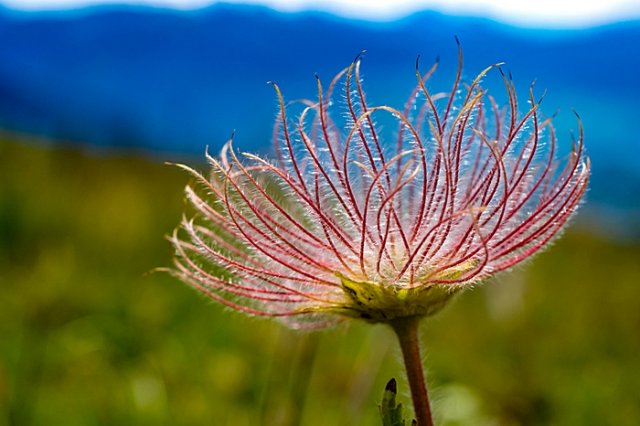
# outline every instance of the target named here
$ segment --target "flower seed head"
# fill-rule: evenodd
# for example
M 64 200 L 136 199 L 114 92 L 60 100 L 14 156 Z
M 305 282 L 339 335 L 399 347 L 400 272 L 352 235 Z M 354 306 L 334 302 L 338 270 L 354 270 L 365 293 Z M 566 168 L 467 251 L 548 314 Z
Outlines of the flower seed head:
M 172 273 L 208 296 L 232 308 L 251 314 L 280 317 L 293 327 L 319 327 L 351 316 L 374 322 L 388 322 L 400 317 L 427 316 L 439 310 L 457 292 L 528 259 L 558 235 L 578 206 L 587 187 L 590 163 L 584 153 L 582 127 L 570 153 L 559 159 L 552 119 L 543 117 L 531 89 L 528 109 L 521 111 L 511 79 L 500 71 L 506 90 L 507 105 L 501 108 L 479 83 L 494 66 L 485 69 L 468 85 L 461 82 L 462 56 L 460 52 L 458 71 L 449 93 L 431 93 L 426 85 L 437 64 L 423 74 L 416 66 L 417 83 L 403 109 L 368 105 L 360 76 L 360 58 L 336 76 L 326 88 L 317 78 L 317 100 L 301 102 L 301 113 L 293 120 L 278 85 L 274 85 L 280 106 L 274 130 L 276 158 L 272 161 L 250 154 L 237 152 L 229 140 L 217 159 L 206 154 L 212 170 L 208 178 L 183 165 L 195 177 L 195 183 L 186 187 L 187 198 L 195 213 L 184 220 L 171 239 L 177 253 Z M 379 119 L 393 120 L 397 129 L 390 138 L 377 123 Z M 335 105 L 332 93 L 341 85 L 345 94 Z M 346 112 L 347 121 L 341 125 L 337 119 Z

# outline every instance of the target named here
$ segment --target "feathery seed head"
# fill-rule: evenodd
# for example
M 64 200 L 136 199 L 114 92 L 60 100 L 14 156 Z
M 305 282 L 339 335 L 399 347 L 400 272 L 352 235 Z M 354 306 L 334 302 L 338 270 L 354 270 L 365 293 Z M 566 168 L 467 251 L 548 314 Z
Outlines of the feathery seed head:
M 541 118 L 538 102 L 530 89 L 528 109 L 521 112 L 512 81 L 500 71 L 509 101 L 501 108 L 479 83 L 494 66 L 486 68 L 468 85 L 461 84 L 462 55 L 460 51 L 458 69 L 450 93 L 433 94 L 425 87 L 437 64 L 423 74 L 416 65 L 417 84 L 403 109 L 368 105 L 360 77 L 360 57 L 335 77 L 326 90 L 317 78 L 317 101 L 303 101 L 303 110 L 297 119 L 291 122 L 280 88 L 274 84 L 280 107 L 274 131 L 276 158 L 273 162 L 252 154 L 236 152 L 229 140 L 217 159 L 206 154 L 212 170 L 209 179 L 185 166 L 199 184 L 186 187 L 186 195 L 195 212 L 193 219 L 185 219 L 171 238 L 176 251 L 173 274 L 215 300 L 245 313 L 283 318 L 292 327 L 319 327 L 351 316 L 373 322 L 388 322 L 402 317 L 431 315 L 443 307 L 453 294 L 529 258 L 557 236 L 577 208 L 586 189 L 589 175 L 589 161 L 584 153 L 582 128 L 569 156 L 558 161 L 555 133 L 550 118 Z M 386 140 L 373 119 L 380 115 L 390 115 L 398 123 L 394 140 Z M 331 100 L 335 86 L 343 84 L 345 95 L 340 106 L 349 120 L 343 127 L 335 122 L 336 108 Z

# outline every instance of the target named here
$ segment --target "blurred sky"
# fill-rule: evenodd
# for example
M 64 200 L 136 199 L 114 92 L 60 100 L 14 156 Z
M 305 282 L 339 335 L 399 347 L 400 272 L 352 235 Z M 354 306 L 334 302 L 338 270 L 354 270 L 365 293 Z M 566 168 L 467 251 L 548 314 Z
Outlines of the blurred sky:
M 518 1 L 496 0 L 305 0 L 255 0 L 249 1 L 227 0 L 223 3 L 239 3 L 264 5 L 280 11 L 320 10 L 347 17 L 377 20 L 394 19 L 425 9 L 459 15 L 486 17 L 518 25 L 559 28 L 576 28 L 640 18 L 640 0 L 567 0 L 522 0 Z M 132 1 L 112 0 L 4 0 L 0 3 L 12 8 L 24 10 L 48 10 L 67 9 L 93 5 L 118 4 L 132 4 L 187 9 L 205 7 L 219 2 L 208 0 L 136 0 Z
M 640 113 L 640 88 L 637 77 L 640 70 L 640 0 L 528 1 L 475 0 L 314 0 L 263 0 L 218 2 L 207 0 L 0 0 L 0 128 L 84 145 L 118 149 L 139 149 L 164 159 L 183 154 L 200 156 L 206 145 L 215 153 L 235 128 L 237 145 L 252 152 L 269 153 L 275 110 L 274 93 L 267 80 L 278 81 L 288 99 L 307 98 L 315 94 L 314 72 L 327 80 L 365 48 L 365 83 L 372 102 L 401 106 L 414 84 L 415 55 L 421 54 L 426 63 L 440 56 L 441 65 L 432 83 L 435 88 L 447 87 L 457 65 L 454 35 L 459 37 L 465 50 L 465 79 L 497 60 L 507 64 L 521 97 L 534 79 L 538 93 L 548 90 L 544 108 L 548 115 L 560 111 L 554 121 L 564 147 L 577 123 L 571 109 L 579 111 L 585 126 L 587 149 L 594 162 L 587 210 L 626 234 L 640 235 L 640 166 L 636 153 L 637 118 Z M 484 86 L 498 97 L 505 96 L 501 79 L 495 74 L 487 79 Z

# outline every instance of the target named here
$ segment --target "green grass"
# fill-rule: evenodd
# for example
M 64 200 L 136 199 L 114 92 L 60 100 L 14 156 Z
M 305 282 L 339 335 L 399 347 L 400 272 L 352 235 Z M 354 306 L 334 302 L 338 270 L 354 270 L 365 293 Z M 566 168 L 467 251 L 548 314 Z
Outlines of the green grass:
M 393 334 L 383 327 L 357 323 L 310 335 L 286 330 L 275 322 L 248 318 L 221 308 L 163 273 L 147 273 L 155 267 L 170 265 L 172 252 L 164 238 L 178 222 L 183 210 L 182 188 L 189 178 L 177 169 L 132 156 L 85 154 L 72 149 L 48 148 L 29 141 L 17 142 L 0 138 L 0 425 L 292 425 L 300 419 L 302 425 L 380 425 L 377 406 L 389 377 L 399 378 L 399 401 L 411 406 Z M 640 418 L 640 247 L 610 242 L 575 228 L 532 262 L 458 298 L 449 308 L 424 324 L 425 361 L 438 425 L 637 425 Z

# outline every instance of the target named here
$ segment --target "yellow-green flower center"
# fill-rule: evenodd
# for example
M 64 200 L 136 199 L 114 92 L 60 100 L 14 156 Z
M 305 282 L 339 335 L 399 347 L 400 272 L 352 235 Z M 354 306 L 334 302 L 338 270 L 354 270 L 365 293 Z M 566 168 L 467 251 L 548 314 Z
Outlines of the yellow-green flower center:
M 440 284 L 423 285 L 412 288 L 399 285 L 388 285 L 367 281 L 355 281 L 339 274 L 343 289 L 348 298 L 349 302 L 341 306 L 336 307 L 337 312 L 345 316 L 360 318 L 370 322 L 388 322 L 398 318 L 418 316 L 420 317 L 432 315 L 444 307 L 449 300 L 460 288 L 459 286 L 439 285 Z

